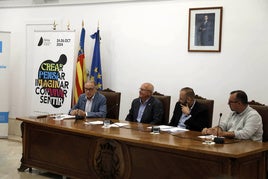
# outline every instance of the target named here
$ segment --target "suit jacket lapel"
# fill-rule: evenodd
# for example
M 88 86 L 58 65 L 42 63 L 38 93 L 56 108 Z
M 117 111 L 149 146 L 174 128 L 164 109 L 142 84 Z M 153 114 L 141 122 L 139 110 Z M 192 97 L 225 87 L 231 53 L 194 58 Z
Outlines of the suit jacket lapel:
M 153 99 L 152 96 L 148 101 L 143 113 L 141 121 L 142 121 L 147 118 L 147 115 L 149 115 L 152 107 L 152 103 Z

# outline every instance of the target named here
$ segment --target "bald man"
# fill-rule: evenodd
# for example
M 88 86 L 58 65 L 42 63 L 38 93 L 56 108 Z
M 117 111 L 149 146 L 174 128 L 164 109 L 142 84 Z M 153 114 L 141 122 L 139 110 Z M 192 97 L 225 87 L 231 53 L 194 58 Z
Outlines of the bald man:
M 153 124 L 161 124 L 163 116 L 163 107 L 162 102 L 152 96 L 154 90 L 154 86 L 150 83 L 143 83 L 140 88 L 139 94 L 139 98 L 137 98 L 132 101 L 131 108 L 129 111 L 129 113 L 126 118 L 126 121 L 130 121 L 135 122 Z

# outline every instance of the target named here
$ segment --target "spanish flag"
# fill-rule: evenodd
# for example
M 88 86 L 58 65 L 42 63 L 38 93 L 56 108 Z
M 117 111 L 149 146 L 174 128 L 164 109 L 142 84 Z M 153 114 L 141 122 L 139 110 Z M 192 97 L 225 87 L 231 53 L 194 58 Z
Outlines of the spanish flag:
M 80 48 L 78 54 L 76 66 L 76 71 L 75 84 L 73 98 L 73 104 L 76 104 L 80 95 L 83 93 L 84 93 L 84 84 L 87 80 L 87 75 L 85 61 L 84 48 L 85 34 L 85 30 L 83 26 L 82 28 L 80 38 Z

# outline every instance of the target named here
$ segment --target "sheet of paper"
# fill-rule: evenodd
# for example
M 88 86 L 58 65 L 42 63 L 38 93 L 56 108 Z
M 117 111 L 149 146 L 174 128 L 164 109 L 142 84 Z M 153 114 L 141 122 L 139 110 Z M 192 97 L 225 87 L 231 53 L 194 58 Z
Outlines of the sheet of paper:
M 111 123 L 110 127 L 120 127 L 128 125 L 128 123 L 118 123 L 120 122 L 112 124 Z
M 199 138 L 203 138 L 203 139 L 207 137 L 209 137 L 213 138 L 213 139 L 217 137 L 218 136 L 212 135 L 201 135 L 203 136 L 198 136 Z M 220 137 L 223 138 L 225 137 Z
M 170 126 L 166 125 L 159 125 L 160 129 L 160 131 L 174 132 L 183 131 L 190 131 L 188 129 L 184 129 L 179 127 Z M 151 129 L 153 127 L 147 127 Z
M 97 125 L 102 124 L 103 124 L 103 121 L 91 121 L 89 122 L 85 122 L 85 124 Z
M 65 114 L 58 114 L 51 116 L 55 119 L 53 120 L 58 120 L 69 119 L 73 119 L 76 117 L 71 115 Z
M 175 132 L 184 131 L 188 131 L 190 130 L 178 127 L 174 127 L 168 130 L 170 132 Z

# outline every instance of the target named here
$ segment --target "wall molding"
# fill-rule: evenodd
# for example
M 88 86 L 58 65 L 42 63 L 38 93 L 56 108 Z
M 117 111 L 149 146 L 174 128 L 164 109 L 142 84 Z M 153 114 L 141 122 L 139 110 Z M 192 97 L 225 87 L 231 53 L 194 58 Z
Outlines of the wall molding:
M 97 4 L 112 3 L 116 3 L 135 2 L 140 2 L 165 1 L 163 0 L 3 0 L 1 1 L 0 2 L 0 8 L 11 8 L 30 7 L 35 7 L 54 6 L 59 6 L 78 5 L 82 5 Z M 171 1 L 173 0 L 169 0 L 167 1 Z

